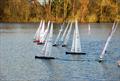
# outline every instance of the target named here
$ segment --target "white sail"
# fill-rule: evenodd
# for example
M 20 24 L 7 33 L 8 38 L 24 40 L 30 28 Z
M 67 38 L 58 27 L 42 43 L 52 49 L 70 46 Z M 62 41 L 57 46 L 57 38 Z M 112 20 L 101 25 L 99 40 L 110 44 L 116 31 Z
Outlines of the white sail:
M 91 33 L 91 27 L 89 22 L 88 27 L 88 35 L 92 34 Z
M 46 44 L 45 43 L 46 47 L 44 48 L 45 50 L 45 56 L 50 56 L 52 49 L 52 43 L 53 31 L 53 23 L 51 23 L 50 33 L 49 34 Z
M 35 40 L 38 40 L 39 36 L 39 33 L 42 26 L 42 19 L 37 30 L 34 37 Z
M 63 30 L 63 23 L 61 26 L 61 30 L 60 28 L 59 33 L 56 39 L 54 44 L 57 44 L 58 43 Z
M 47 43 L 47 39 L 41 51 L 41 54 L 44 54 L 46 49 Z
M 50 21 L 49 21 L 46 29 L 44 33 L 44 42 L 47 38 L 47 37 L 50 25 Z
M 68 40 L 70 37 L 70 36 L 72 29 L 72 24 L 74 23 L 71 22 L 69 29 L 64 41 L 63 45 L 67 45 L 68 41 Z
M 76 19 L 75 26 L 75 27 L 73 35 L 73 40 L 72 45 L 71 52 L 81 52 L 81 48 L 80 37 L 78 27 L 78 23 Z
M 77 20 L 76 19 L 75 26 L 75 31 L 76 29 L 75 36 L 75 52 L 81 52 L 81 48 L 80 37 L 79 33 L 78 24 Z
M 39 42 L 42 43 L 44 42 L 44 38 L 45 26 L 45 21 L 43 21 L 42 27 L 40 31 L 39 38 Z
M 74 29 L 73 38 L 71 50 L 71 52 L 75 52 L 75 31 Z
M 67 26 L 61 38 L 62 43 L 63 42 L 68 29 L 70 22 L 68 22 Z
M 109 36 L 106 42 L 102 52 L 100 56 L 100 58 L 101 60 L 104 56 L 106 50 L 110 41 L 112 37 L 112 36 L 116 30 L 117 28 L 118 22 L 115 26 L 115 24 L 113 24 L 112 31 Z

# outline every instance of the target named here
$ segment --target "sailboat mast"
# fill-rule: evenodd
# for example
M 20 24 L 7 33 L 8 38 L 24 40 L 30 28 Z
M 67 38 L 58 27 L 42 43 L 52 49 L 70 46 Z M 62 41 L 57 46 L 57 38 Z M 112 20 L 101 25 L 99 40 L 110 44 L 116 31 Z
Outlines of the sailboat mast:
M 34 37 L 35 40 L 38 40 L 39 33 L 42 26 L 42 19 L 37 30 Z

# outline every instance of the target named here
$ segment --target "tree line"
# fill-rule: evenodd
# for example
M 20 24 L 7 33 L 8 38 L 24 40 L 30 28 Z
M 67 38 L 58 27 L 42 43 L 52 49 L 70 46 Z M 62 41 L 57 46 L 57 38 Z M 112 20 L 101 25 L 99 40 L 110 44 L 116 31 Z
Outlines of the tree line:
M 118 0 L 44 0 L 43 4 L 41 4 L 36 0 L 0 0 L 0 22 L 39 22 L 40 20 L 44 20 L 48 21 L 50 20 L 56 22 L 62 22 L 71 20 L 76 19 L 78 19 L 79 22 L 114 22 L 115 20 L 120 21 L 120 1 Z

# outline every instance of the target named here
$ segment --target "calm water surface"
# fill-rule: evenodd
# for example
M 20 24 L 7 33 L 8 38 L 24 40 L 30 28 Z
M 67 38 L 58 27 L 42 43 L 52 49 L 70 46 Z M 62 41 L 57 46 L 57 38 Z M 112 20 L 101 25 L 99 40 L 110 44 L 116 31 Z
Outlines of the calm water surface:
M 71 39 L 69 40 L 68 47 L 64 48 L 60 46 L 58 47 L 53 47 L 52 57 L 53 55 L 59 59 L 51 60 L 45 60 L 35 59 L 34 57 L 39 54 L 43 46 L 39 46 L 34 43 L 33 42 L 33 38 L 37 28 L 39 25 L 39 23 L 20 24 L 12 23 L 0 23 L 0 81 L 120 81 L 120 69 L 117 65 L 115 61 L 120 60 L 120 23 L 118 26 L 117 30 L 114 34 L 110 43 L 107 49 L 107 52 L 105 56 L 105 62 L 103 63 L 98 63 L 96 60 L 99 56 L 103 48 L 105 42 L 108 36 L 110 31 L 111 31 L 112 23 L 100 23 L 102 24 L 91 23 L 91 32 L 88 32 L 88 25 L 86 24 L 79 24 L 82 48 L 82 51 L 88 53 L 85 55 L 65 55 L 65 52 L 70 50 L 71 46 L 72 39 L 72 35 L 71 34 Z M 53 40 L 55 40 L 56 35 L 57 35 L 60 28 L 59 25 L 54 25 L 54 36 Z

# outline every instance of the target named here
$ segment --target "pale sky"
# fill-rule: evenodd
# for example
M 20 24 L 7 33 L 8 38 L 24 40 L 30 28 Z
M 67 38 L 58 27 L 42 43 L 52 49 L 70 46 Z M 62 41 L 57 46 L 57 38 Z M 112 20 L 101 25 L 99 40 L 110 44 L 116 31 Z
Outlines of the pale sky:
M 42 4 L 44 1 L 44 0 L 37 0 Z M 47 1 L 49 0 L 46 0 Z

